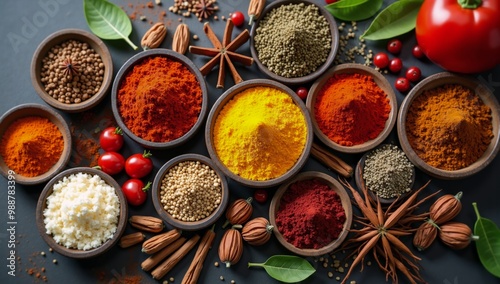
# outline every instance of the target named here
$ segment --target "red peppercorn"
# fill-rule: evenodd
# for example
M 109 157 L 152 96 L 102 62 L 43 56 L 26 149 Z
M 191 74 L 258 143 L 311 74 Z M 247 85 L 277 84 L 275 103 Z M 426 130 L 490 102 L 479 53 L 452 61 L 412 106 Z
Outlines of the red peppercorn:
M 411 82 L 418 82 L 421 78 L 421 70 L 417 67 L 413 66 L 408 69 L 406 73 L 406 78 Z
M 303 100 L 305 100 L 307 97 L 308 93 L 308 89 L 304 87 L 300 87 L 296 90 L 296 94 Z
M 387 46 L 387 50 L 392 54 L 394 54 L 396 55 L 400 53 L 402 49 L 402 43 L 401 41 L 397 39 L 392 39 L 394 40 L 389 41 Z
M 401 77 L 397 79 L 395 83 L 395 87 L 399 92 L 404 93 L 408 92 L 410 88 L 410 83 L 406 78 L 402 77 Z
M 384 52 L 380 52 L 375 55 L 373 62 L 375 66 L 381 69 L 386 68 L 389 64 L 389 59 L 388 55 Z
M 419 45 L 415 45 L 413 49 L 412 48 L 412 53 L 414 57 L 419 59 L 424 58 L 425 55 L 424 54 Z
M 389 70 L 393 73 L 399 73 L 402 68 L 403 64 L 400 58 L 395 58 L 391 60 L 389 66 Z

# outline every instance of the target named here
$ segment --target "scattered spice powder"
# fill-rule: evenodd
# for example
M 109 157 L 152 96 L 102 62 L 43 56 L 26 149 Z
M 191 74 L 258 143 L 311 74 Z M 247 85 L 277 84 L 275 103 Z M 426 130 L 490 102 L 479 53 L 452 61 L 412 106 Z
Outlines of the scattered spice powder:
M 8 127 L 3 136 L 0 143 L 0 154 L 7 166 L 18 174 L 27 177 L 33 177 L 41 175 L 50 170 L 59 160 L 64 149 L 64 140 L 62 134 L 57 126 L 47 118 L 35 116 L 29 116 L 16 120 Z
M 286 240 L 298 248 L 318 249 L 327 245 L 337 238 L 342 231 L 346 217 L 339 195 L 326 184 L 323 181 L 316 179 L 298 181 L 290 185 L 288 189 L 281 199 L 279 208 L 276 214 L 276 222 L 278 229 Z
M 334 142 L 344 146 L 352 146 L 362 144 L 377 137 L 385 127 L 386 122 L 389 116 L 391 109 L 388 97 L 382 89 L 377 85 L 372 76 L 356 74 L 335 74 L 328 80 L 318 93 L 314 107 L 314 115 L 319 128 L 326 136 Z
M 281 176 L 293 167 L 303 152 L 306 142 L 308 132 L 304 115 L 288 94 L 275 88 L 267 87 L 252 87 L 237 94 L 225 105 L 216 118 L 213 133 L 213 142 L 215 150 L 220 160 L 232 172 L 244 178 L 252 180 L 268 180 Z
M 168 142 L 181 137 L 189 131 L 198 120 L 202 105 L 202 92 L 201 87 L 194 74 L 190 72 L 188 68 L 180 62 L 163 56 L 147 57 L 135 66 L 124 77 L 117 94 L 117 103 L 119 111 L 125 125 L 135 134 L 143 139 L 154 142 Z
M 450 84 L 425 91 L 414 99 L 408 111 L 406 122 L 407 137 L 410 144 L 420 158 L 433 167 L 445 170 L 457 170 L 468 166 L 475 162 L 483 155 L 493 138 L 491 110 L 472 90 L 457 84 Z

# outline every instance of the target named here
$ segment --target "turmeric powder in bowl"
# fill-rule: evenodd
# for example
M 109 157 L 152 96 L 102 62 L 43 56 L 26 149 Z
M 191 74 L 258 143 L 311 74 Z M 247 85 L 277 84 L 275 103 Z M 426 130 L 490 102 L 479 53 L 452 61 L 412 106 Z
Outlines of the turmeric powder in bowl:
M 213 148 L 218 159 L 232 173 L 244 179 L 254 181 L 267 181 L 281 177 L 291 170 L 302 156 L 308 144 L 309 133 L 308 120 L 304 112 L 290 95 L 293 91 L 286 93 L 283 88 L 272 87 L 278 83 L 260 84 L 248 81 L 246 83 L 251 87 L 236 89 L 236 94 L 221 108 L 220 112 L 216 115 L 211 139 L 213 139 Z M 270 80 L 259 80 L 267 83 Z

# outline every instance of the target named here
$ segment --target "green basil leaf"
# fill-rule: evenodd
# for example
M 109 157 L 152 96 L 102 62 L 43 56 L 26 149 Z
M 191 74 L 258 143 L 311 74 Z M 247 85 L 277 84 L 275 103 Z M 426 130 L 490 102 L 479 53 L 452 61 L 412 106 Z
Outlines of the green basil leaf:
M 299 282 L 304 280 L 313 274 L 316 270 L 312 266 L 307 260 L 297 256 L 285 255 L 276 255 L 271 257 L 264 263 L 248 263 L 248 267 L 263 267 L 270 276 L 279 281 L 287 283 L 294 283 Z
M 474 201 L 473 205 L 477 218 L 474 228 L 474 234 L 480 237 L 475 242 L 477 251 L 481 262 L 488 272 L 492 274 L 497 277 L 500 277 L 500 230 L 494 222 L 488 219 L 481 217 L 478 210 L 476 203 Z
M 135 51 L 138 47 L 134 43 L 130 41 L 128 37 L 132 31 L 132 25 L 126 13 L 119 7 L 105 0 L 84 0 L 84 12 L 87 23 L 92 32 L 103 39 L 124 39 Z
M 367 19 L 371 17 L 377 13 L 380 9 L 383 3 L 383 0 L 343 0 L 324 6 L 334 17 L 344 21 L 359 21 Z
M 361 37 L 370 40 L 378 40 L 392 38 L 408 32 L 415 28 L 417 14 L 424 0 L 401 0 L 393 3 L 380 12 L 375 18 L 369 27 Z

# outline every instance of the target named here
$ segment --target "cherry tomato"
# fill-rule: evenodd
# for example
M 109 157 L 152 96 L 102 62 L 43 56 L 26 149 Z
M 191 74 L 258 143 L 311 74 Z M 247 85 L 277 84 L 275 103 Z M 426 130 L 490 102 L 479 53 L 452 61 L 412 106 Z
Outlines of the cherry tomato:
M 425 55 L 424 54 L 419 45 L 415 45 L 413 49 L 412 48 L 412 53 L 414 57 L 419 59 L 424 58 Z
M 373 62 L 375 66 L 381 69 L 386 68 L 389 64 L 389 59 L 388 55 L 384 52 L 380 52 L 375 55 Z
M 116 174 L 122 171 L 124 167 L 125 163 L 125 160 L 122 155 L 116 152 L 105 152 L 105 153 L 101 155 L 98 159 L 98 165 L 101 170 L 106 173 L 112 175 Z
M 296 90 L 296 94 L 303 100 L 305 100 L 307 97 L 308 93 L 308 89 L 304 87 L 300 87 Z
M 118 127 L 108 127 L 101 132 L 99 139 L 100 145 L 103 150 L 109 152 L 116 152 L 120 150 L 124 143 L 123 134 L 122 130 Z
M 137 179 L 129 179 L 123 184 L 121 188 L 129 204 L 136 206 L 143 204 L 147 198 L 147 192 L 151 186 L 151 182 L 149 182 L 145 185 L 141 180 Z
M 410 83 L 406 78 L 402 77 L 401 77 L 397 79 L 395 83 L 395 88 L 402 93 L 407 93 L 410 88 Z
M 128 175 L 133 178 L 141 178 L 147 175 L 151 172 L 153 168 L 153 164 L 151 158 L 151 153 L 145 150 L 143 154 L 138 153 L 132 155 L 128 157 L 125 163 L 125 170 Z
M 408 69 L 406 73 L 406 78 L 411 82 L 416 82 L 420 80 L 421 78 L 421 70 L 417 67 L 413 66 Z
M 387 46 L 387 50 L 392 54 L 394 54 L 396 55 L 400 53 L 402 49 L 402 43 L 401 41 L 397 39 L 392 39 L 394 40 L 389 41 Z
M 261 203 L 265 203 L 266 202 L 268 198 L 268 194 L 267 190 L 261 189 L 257 189 L 254 193 L 254 198 L 257 202 Z
M 239 11 L 236 11 L 231 14 L 231 19 L 235 26 L 242 26 L 245 21 L 245 17 L 243 13 Z
M 336 2 L 339 0 L 325 0 L 326 5 L 327 4 L 331 4 Z
M 399 73 L 402 68 L 403 64 L 400 58 L 395 58 L 391 60 L 389 66 L 389 70 L 394 73 Z

